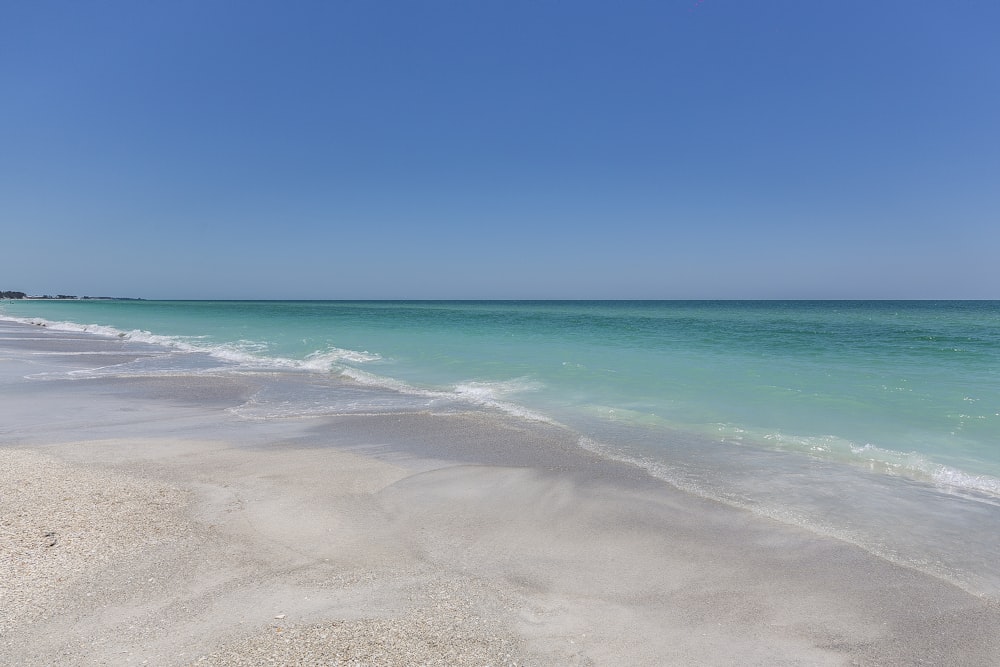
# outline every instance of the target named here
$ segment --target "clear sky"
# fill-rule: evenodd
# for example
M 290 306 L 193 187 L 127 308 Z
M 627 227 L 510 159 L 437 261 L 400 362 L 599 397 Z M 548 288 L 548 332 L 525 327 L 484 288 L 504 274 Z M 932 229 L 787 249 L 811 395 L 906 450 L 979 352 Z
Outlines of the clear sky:
M 1000 1 L 659 0 L 655 2 L 570 0 L 243 1 L 173 0 L 163 2 L 6 0 L 0 14 L 0 290 L 163 298 L 1000 298 Z

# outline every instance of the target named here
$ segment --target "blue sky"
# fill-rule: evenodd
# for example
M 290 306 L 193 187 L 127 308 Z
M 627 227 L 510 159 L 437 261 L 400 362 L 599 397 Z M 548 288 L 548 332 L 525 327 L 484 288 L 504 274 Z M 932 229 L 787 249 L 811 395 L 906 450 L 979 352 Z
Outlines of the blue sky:
M 33 2 L 0 4 L 0 289 L 163 298 L 1000 298 L 1000 2 L 704 1 L 637 2 L 546 1 L 138 2 Z

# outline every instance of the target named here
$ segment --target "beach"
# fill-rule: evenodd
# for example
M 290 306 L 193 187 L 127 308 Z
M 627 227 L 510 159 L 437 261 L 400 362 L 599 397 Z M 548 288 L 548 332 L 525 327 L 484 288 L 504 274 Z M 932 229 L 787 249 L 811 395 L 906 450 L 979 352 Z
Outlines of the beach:
M 0 663 L 15 665 L 262 665 L 667 665 L 992 665 L 1000 658 L 1000 604 L 920 569 L 900 565 L 853 544 L 680 490 L 639 467 L 582 449 L 575 435 L 560 427 L 487 408 L 414 408 L 339 415 L 254 419 L 236 409 L 276 381 L 298 381 L 277 371 L 102 376 L 72 372 L 143 356 L 146 343 L 0 321 Z M 386 388 L 353 388 L 383 397 Z

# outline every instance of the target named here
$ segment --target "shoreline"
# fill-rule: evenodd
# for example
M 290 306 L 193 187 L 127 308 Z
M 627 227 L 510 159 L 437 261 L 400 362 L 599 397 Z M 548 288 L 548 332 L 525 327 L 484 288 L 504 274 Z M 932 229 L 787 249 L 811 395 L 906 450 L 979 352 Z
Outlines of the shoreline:
M 5 544 L 16 541 L 25 560 L 4 563 L 13 573 L 0 587 L 0 619 L 11 619 L 0 634 L 0 662 L 19 664 L 261 664 L 273 657 L 289 664 L 545 664 L 913 664 L 991 665 L 1000 653 L 1000 607 L 995 599 L 976 597 L 938 578 L 888 562 L 852 545 L 677 490 L 638 468 L 587 452 L 562 430 L 491 413 L 411 411 L 305 419 L 245 421 L 227 410 L 245 401 L 267 378 L 208 375 L 135 378 L 25 380 L 27 374 L 93 364 L 92 354 L 133 354 L 140 346 L 5 322 L 0 325 L 0 399 L 5 407 L 0 446 L 11 488 L 1 496 Z M 57 340 L 67 355 L 31 356 L 31 348 Z M 57 556 L 79 571 L 61 580 L 51 572 Z
M 306 355 L 262 353 L 241 346 L 247 341 L 209 343 L 191 342 L 198 335 L 157 333 L 130 325 L 86 324 L 87 319 L 69 320 L 3 315 L 0 319 L 89 336 L 118 337 L 170 353 L 192 353 L 205 355 L 223 365 L 235 364 L 250 372 L 303 371 L 328 380 L 332 373 L 340 376 L 325 389 L 339 393 L 351 386 L 388 397 L 391 404 L 404 397 L 429 408 L 440 408 L 442 403 L 470 404 L 476 409 L 499 410 L 514 417 L 545 422 L 579 431 L 584 447 L 649 469 L 656 468 L 657 450 L 666 441 L 690 441 L 695 449 L 717 448 L 763 451 L 764 455 L 783 451 L 799 457 L 809 457 L 925 484 L 945 494 L 960 495 L 996 504 L 1000 503 L 1000 470 L 992 463 L 969 464 L 972 459 L 929 453 L 901 442 L 889 443 L 865 436 L 837 435 L 832 431 L 786 428 L 774 424 L 764 427 L 717 420 L 691 424 L 663 422 L 648 430 L 643 424 L 607 417 L 595 419 L 555 404 L 540 407 L 518 397 L 508 401 L 505 395 L 517 381 L 502 381 L 454 379 L 454 384 L 421 384 L 379 373 L 378 366 L 337 365 L 341 359 L 364 362 L 380 361 L 381 354 L 333 347 L 318 348 Z M 298 403 L 299 412 L 266 411 L 265 405 L 244 405 L 244 416 L 254 418 L 319 417 L 338 408 L 317 403 Z M 963 413 L 958 416 L 972 421 L 987 418 Z M 966 395 L 963 406 L 980 400 Z M 677 478 L 666 476 L 666 482 L 683 485 Z M 726 495 L 708 492 L 707 496 L 722 500 Z M 615 447 L 617 442 L 629 442 L 624 448 Z M 965 426 L 962 422 L 954 427 L 961 431 Z M 618 412 L 620 408 L 608 407 L 608 411 Z

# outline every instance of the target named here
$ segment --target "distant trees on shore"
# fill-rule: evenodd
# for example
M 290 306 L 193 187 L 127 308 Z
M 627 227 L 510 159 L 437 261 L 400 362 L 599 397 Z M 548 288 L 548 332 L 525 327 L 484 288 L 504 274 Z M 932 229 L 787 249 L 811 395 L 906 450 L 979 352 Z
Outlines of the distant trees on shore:
M 125 297 L 111 297 L 97 296 L 99 297 L 85 296 L 81 297 L 70 295 L 58 294 L 60 295 L 28 296 L 26 293 L 18 291 L 0 291 L 0 299 L 71 299 L 94 300 L 120 300 L 141 301 L 141 298 Z
M 77 299 L 81 297 L 71 295 L 57 294 L 59 295 L 29 296 L 25 292 L 14 291 L 0 291 L 0 298 L 15 299 Z M 82 297 L 85 299 L 89 299 L 92 297 Z

